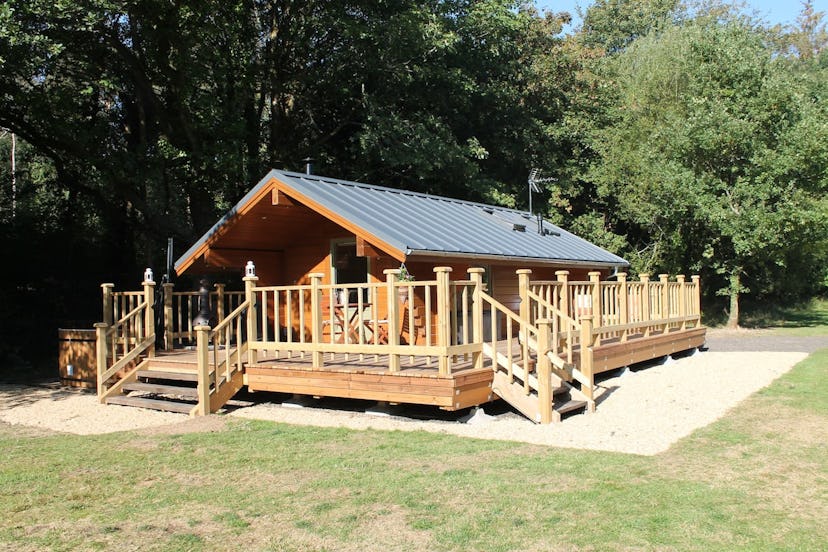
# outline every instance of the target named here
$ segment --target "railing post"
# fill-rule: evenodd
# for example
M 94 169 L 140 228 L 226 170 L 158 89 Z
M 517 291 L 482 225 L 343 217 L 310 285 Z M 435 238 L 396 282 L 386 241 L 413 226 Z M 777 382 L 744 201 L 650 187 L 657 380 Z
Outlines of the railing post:
M 551 381 L 551 362 L 546 353 L 550 350 L 552 334 L 552 320 L 544 318 L 536 321 L 538 329 L 538 344 L 536 373 L 538 381 L 538 397 L 540 412 L 540 423 L 545 424 L 550 424 L 553 420 L 553 393 Z
M 676 278 L 677 282 L 679 285 L 679 316 L 683 318 L 687 316 L 686 285 L 685 279 L 685 275 L 677 275 Z M 682 320 L 681 325 L 681 330 L 686 330 L 687 326 L 686 320 Z
M 256 341 L 258 335 L 256 309 L 256 295 L 254 291 L 255 285 L 258 279 L 252 266 L 252 262 L 248 262 L 246 275 L 243 279 L 245 286 L 245 300 L 248 304 L 246 320 L 246 324 L 248 348 L 248 365 L 254 365 L 257 361 L 257 351 L 251 346 L 251 342 Z
M 531 310 L 528 295 L 530 284 L 531 269 L 519 269 L 515 272 L 518 276 L 520 302 L 519 313 L 521 319 L 528 324 L 533 324 L 531 317 Z
M 701 299 L 700 284 L 700 275 L 692 275 L 691 278 L 694 287 L 693 308 L 692 306 L 693 311 L 692 314 L 696 315 L 697 318 L 695 323 L 695 327 L 699 327 L 701 324 L 701 312 L 700 303 Z
M 144 299 L 147 305 L 145 312 L 144 324 L 145 328 L 145 334 L 144 339 L 152 338 L 152 343 L 147 350 L 147 357 L 155 357 L 155 323 L 154 310 L 155 296 L 154 289 L 156 284 L 153 280 L 145 278 L 143 282 Z M 151 275 L 151 271 L 147 270 L 147 275 Z
M 400 368 L 400 355 L 393 350 L 400 344 L 399 311 L 399 300 L 397 290 L 395 284 L 401 273 L 401 269 L 385 269 L 383 272 L 386 277 L 387 311 L 388 329 L 388 343 L 392 351 L 389 355 L 389 372 L 399 372 Z
M 438 319 L 437 328 L 438 346 L 445 348 L 450 347 L 452 342 L 451 335 L 451 308 L 449 275 L 452 270 L 451 267 L 440 266 L 433 269 L 437 277 L 437 315 Z M 438 363 L 440 376 L 449 376 L 451 372 L 450 360 L 447 352 L 442 352 L 439 357 Z
M 94 324 L 96 332 L 96 353 L 97 375 L 97 391 L 99 399 L 103 402 L 102 395 L 106 391 L 102 377 L 108 368 L 108 362 L 107 333 L 110 326 L 105 322 Z
M 483 367 L 482 343 L 483 343 L 483 315 L 484 311 L 482 298 L 483 276 L 485 269 L 481 268 L 470 268 L 467 270 L 474 285 L 473 298 L 472 323 L 472 339 L 475 344 L 481 344 L 481 350 L 473 353 L 473 364 L 474 368 L 478 369 Z
M 595 409 L 594 394 L 594 375 L 593 358 L 594 346 L 597 340 L 593 334 L 593 316 L 588 315 L 581 318 L 580 358 L 579 369 L 587 380 L 587 383 L 581 382 L 581 391 L 588 400 L 588 410 L 593 413 Z
M 642 284 L 641 301 L 642 301 L 641 312 L 642 321 L 651 321 L 650 286 L 649 274 L 645 273 L 641 273 L 639 276 Z M 644 327 L 643 336 L 647 338 L 650 334 L 650 325 Z
M 619 294 L 619 324 L 624 325 L 629 324 L 628 296 L 627 279 L 627 273 L 623 272 L 619 272 L 617 275 L 617 279 L 620 285 Z M 624 343 L 628 338 L 629 330 L 625 328 L 622 332 L 620 340 Z
M 565 270 L 560 270 L 555 272 L 557 281 L 561 283 L 559 287 L 559 307 L 562 313 L 564 313 L 568 318 L 574 319 L 575 317 L 569 310 L 569 300 L 568 279 L 569 271 Z
M 164 300 L 163 310 L 164 316 L 164 346 L 165 350 L 172 350 L 174 347 L 174 317 L 173 302 L 174 284 L 170 282 L 162 284 Z
M 659 274 L 659 281 L 661 296 L 661 317 L 662 321 L 669 318 L 669 288 L 668 284 L 669 276 L 668 274 Z M 667 333 L 669 330 L 669 324 L 664 323 L 663 333 Z
M 593 271 L 588 273 L 591 286 L 593 324 L 594 328 L 599 329 L 602 325 L 603 313 L 602 296 L 600 282 L 601 273 L 597 271 Z M 595 345 L 600 345 L 600 337 L 595 336 Z
M 103 312 L 102 321 L 109 326 L 112 326 L 114 322 L 113 317 L 113 303 L 114 283 L 104 283 L 101 284 L 103 299 L 102 308 Z
M 208 326 L 196 326 L 194 330 L 196 334 L 198 383 L 197 384 L 198 408 L 197 415 L 208 415 L 210 412 L 210 378 L 209 355 L 209 333 L 211 328 Z
M 311 336 L 312 342 L 315 347 L 321 344 L 323 331 L 322 326 L 323 321 L 322 304 L 322 292 L 320 286 L 324 274 L 320 273 L 311 273 L 309 275 L 311 282 Z M 312 353 L 312 368 L 320 368 L 323 366 L 323 353 L 315 349 Z

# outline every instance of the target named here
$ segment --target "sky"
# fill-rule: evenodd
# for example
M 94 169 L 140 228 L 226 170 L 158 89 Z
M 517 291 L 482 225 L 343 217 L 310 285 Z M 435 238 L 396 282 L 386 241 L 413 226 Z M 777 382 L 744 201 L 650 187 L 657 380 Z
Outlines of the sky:
M 748 12 L 755 10 L 759 16 L 765 19 L 770 23 L 794 24 L 803 4 L 798 0 L 746 0 Z M 567 11 L 572 14 L 573 18 L 577 18 L 576 6 L 586 9 L 592 2 L 588 0 L 536 0 L 537 7 L 541 10 L 548 10 L 556 12 Z M 828 20 L 828 0 L 814 0 L 813 4 L 816 11 L 824 12 Z M 579 24 L 581 20 L 576 20 L 575 25 Z

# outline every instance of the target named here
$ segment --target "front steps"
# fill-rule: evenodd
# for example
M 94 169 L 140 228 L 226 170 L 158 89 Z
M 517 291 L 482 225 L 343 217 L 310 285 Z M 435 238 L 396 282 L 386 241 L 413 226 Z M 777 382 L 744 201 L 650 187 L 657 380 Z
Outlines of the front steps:
M 166 367 L 159 369 L 152 368 L 152 359 L 146 359 L 142 365 L 148 367 L 143 369 L 139 367 L 135 375 L 135 380 L 124 384 L 121 388 L 124 394 L 107 397 L 106 404 L 111 404 L 144 408 L 154 410 L 191 414 L 198 403 L 197 384 L 198 377 L 195 371 L 191 369 Z
M 530 392 L 527 394 L 523 384 L 519 379 L 514 378 L 510 381 L 509 376 L 504 372 L 499 370 L 493 376 L 492 391 L 529 419 L 535 423 L 542 423 L 541 405 L 539 397 L 536 391 L 530 387 Z M 553 376 L 557 384 L 553 391 L 552 414 L 552 422 L 559 422 L 564 414 L 587 409 L 589 403 L 578 390 Z

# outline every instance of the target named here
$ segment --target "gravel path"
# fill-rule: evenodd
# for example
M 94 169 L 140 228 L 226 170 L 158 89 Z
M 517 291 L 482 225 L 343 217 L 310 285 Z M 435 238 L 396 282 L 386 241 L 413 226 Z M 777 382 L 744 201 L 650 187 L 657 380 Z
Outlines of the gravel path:
M 306 398 L 307 407 L 299 408 L 286 401 L 284 395 L 259 393 L 251 396 L 258 402 L 237 402 L 228 415 L 242 418 L 263 419 L 292 424 L 384 430 L 417 430 L 476 438 L 516 441 L 544 445 L 651 455 L 664 451 L 681 438 L 714 421 L 751 394 L 769 384 L 807 356 L 808 352 L 828 346 L 827 338 L 793 338 L 744 332 L 712 331 L 708 338 L 708 351 L 656 365 L 602 375 L 597 394 L 597 410 L 594 414 L 569 416 L 561 423 L 548 426 L 535 425 L 509 409 L 502 401 L 469 412 L 447 413 L 429 407 L 407 406 L 389 407 L 373 413 L 364 412 L 372 403 L 331 399 L 316 401 Z M 104 433 L 146 428 L 153 432 L 214 431 L 223 427 L 219 417 L 209 417 L 214 422 L 197 422 L 182 414 L 164 413 L 127 407 L 100 405 L 93 393 L 65 389 L 0 385 L 0 422 L 80 434 Z
M 711 351 L 726 351 L 730 352 L 743 351 L 805 352 L 810 353 L 823 348 L 828 348 L 828 336 L 792 336 L 775 334 L 769 330 L 738 330 L 708 329 L 706 340 L 707 348 Z

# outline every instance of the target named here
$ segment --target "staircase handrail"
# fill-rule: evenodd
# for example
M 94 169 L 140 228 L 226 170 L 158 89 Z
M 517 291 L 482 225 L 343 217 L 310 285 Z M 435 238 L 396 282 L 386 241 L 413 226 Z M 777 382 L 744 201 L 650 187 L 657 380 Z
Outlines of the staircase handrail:
M 98 355 L 98 395 L 101 400 L 113 392 L 115 388 L 107 388 L 107 382 L 115 375 L 141 356 L 146 351 L 154 346 L 155 338 L 154 326 L 146 327 L 146 313 L 149 307 L 149 301 L 143 301 L 111 326 L 102 325 L 96 326 L 102 334 L 98 340 L 99 346 L 104 348 Z M 137 327 L 136 335 L 130 335 L 128 329 Z M 118 344 L 122 344 L 122 352 L 118 354 Z M 111 358 L 112 364 L 108 364 Z
M 198 402 L 191 411 L 191 415 L 212 413 L 226 401 L 215 399 L 222 396 L 242 370 L 250 336 L 244 338 L 243 325 L 247 317 L 247 312 L 252 302 L 248 299 L 241 303 L 214 328 L 204 331 L 204 337 L 197 332 L 197 355 L 199 360 L 198 379 Z M 220 358 L 219 352 L 224 350 L 224 358 Z M 227 398 L 235 394 L 236 389 L 230 392 Z
M 553 305 L 541 296 L 528 289 L 527 293 L 529 298 L 536 302 L 548 312 L 554 313 L 560 320 L 570 326 L 573 330 L 580 331 L 580 323 Z

